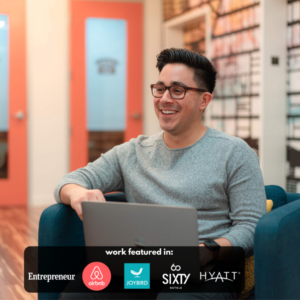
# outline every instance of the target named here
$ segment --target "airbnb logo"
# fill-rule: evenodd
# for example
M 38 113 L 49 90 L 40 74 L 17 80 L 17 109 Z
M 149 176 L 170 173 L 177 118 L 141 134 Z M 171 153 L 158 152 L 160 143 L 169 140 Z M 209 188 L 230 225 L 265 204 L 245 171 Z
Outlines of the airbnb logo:
M 83 272 L 82 277 L 84 284 L 90 289 L 96 291 L 102 290 L 108 286 L 111 280 L 111 273 L 108 267 L 104 264 L 100 262 L 93 262 L 86 266 Z
M 104 277 L 103 276 L 99 267 L 100 266 L 95 266 L 91 274 L 90 278 L 93 280 L 97 279 L 100 280 Z

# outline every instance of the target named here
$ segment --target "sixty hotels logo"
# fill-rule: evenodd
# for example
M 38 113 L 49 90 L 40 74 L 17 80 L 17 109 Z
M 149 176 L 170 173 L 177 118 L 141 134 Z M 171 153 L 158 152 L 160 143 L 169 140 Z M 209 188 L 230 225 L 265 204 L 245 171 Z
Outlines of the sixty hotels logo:
M 95 262 L 88 264 L 85 268 L 83 272 L 82 277 L 84 284 L 90 289 L 96 291 L 102 290 L 106 288 L 109 284 L 111 280 L 111 273 L 109 268 L 104 264 L 100 262 Z
M 124 266 L 124 289 L 150 289 L 150 263 L 125 263 Z
M 163 274 L 162 279 L 163 277 L 163 284 L 168 285 L 170 289 L 182 289 L 182 285 L 188 284 L 187 283 L 191 274 L 190 273 L 188 274 L 181 272 L 181 266 L 179 265 L 172 264 L 170 270 L 171 268 L 172 273 L 167 273 Z

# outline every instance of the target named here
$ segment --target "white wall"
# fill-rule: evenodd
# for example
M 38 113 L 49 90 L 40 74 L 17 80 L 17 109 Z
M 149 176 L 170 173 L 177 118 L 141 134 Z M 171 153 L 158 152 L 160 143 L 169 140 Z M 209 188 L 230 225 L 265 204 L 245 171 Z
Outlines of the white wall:
M 56 183 L 68 170 L 69 145 L 68 126 L 69 122 L 68 105 L 69 84 L 68 61 L 68 0 L 27 0 L 27 44 L 28 96 L 28 139 L 29 155 L 28 159 L 29 179 L 29 205 L 46 205 L 54 202 L 53 197 L 53 190 Z
M 262 37 L 261 42 L 262 81 L 261 88 L 261 120 L 262 128 L 260 144 L 260 159 L 265 185 L 271 184 L 286 187 L 286 93 L 286 68 L 287 64 L 286 59 L 287 55 L 286 36 L 287 12 L 286 14 L 287 2 L 280 0 L 261 0 L 262 11 L 261 16 Z M 271 65 L 271 59 L 274 56 L 279 57 L 279 65 Z
M 162 0 L 144 0 L 144 38 L 145 36 L 144 45 L 144 111 L 143 126 L 145 135 L 152 135 L 156 133 L 161 130 L 155 112 L 154 113 L 153 99 L 150 88 L 150 84 L 156 83 L 159 73 L 155 66 L 156 66 L 156 55 L 162 51 L 162 33 L 163 11 Z
M 54 203 L 53 192 L 56 184 L 69 170 L 69 15 L 68 0 L 27 0 L 27 31 L 28 107 L 29 120 L 28 125 L 28 134 L 29 198 L 29 205 L 42 206 Z M 160 127 L 153 109 L 152 98 L 149 85 L 157 80 L 158 72 L 156 68 L 156 56 L 161 50 L 162 0 L 117 0 L 128 2 L 132 1 L 144 2 L 144 105 L 144 117 L 143 122 L 144 134 L 150 135 L 159 131 Z

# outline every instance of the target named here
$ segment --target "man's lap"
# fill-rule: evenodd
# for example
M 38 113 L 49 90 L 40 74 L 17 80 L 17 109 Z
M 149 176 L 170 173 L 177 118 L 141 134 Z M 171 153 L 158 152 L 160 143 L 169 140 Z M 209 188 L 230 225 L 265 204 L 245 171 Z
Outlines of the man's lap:
M 155 299 L 159 300 L 168 299 L 182 299 L 186 300 L 193 299 L 206 299 L 215 300 L 222 299 L 230 300 L 237 299 L 237 294 L 233 290 L 232 286 L 230 285 L 227 286 L 226 291 L 222 292 L 215 292 L 211 293 L 205 292 L 205 282 L 201 286 L 192 288 L 189 293 L 168 293 L 167 288 L 163 289 L 158 293 L 139 293 L 135 292 L 117 293 L 78 293 L 66 292 L 68 291 L 72 291 L 72 286 L 76 285 L 76 281 L 69 283 L 65 290 L 60 296 L 60 300 L 86 300 L 117 299 L 136 299 L 134 300 Z M 123 281 L 123 277 L 119 277 L 114 279 L 114 281 Z M 77 280 L 81 280 L 81 276 L 77 276 Z
M 154 299 L 158 300 L 171 299 L 179 300 L 180 299 L 185 300 L 200 299 L 205 300 L 203 299 L 212 300 L 230 300 L 237 299 L 236 295 L 231 293 L 176 293 L 178 294 L 172 293 L 160 293 L 154 298 L 145 298 L 145 295 L 135 293 L 127 294 L 117 293 L 119 294 L 113 293 L 108 294 L 90 293 L 83 294 L 81 293 L 62 293 L 59 300 L 87 300 L 122 299 L 142 300 L 147 299 Z

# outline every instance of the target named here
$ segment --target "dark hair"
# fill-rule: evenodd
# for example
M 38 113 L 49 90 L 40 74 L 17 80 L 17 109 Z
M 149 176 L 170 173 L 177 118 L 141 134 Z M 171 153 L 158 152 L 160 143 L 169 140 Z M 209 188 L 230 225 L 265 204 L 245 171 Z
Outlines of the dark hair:
M 194 79 L 196 83 L 199 88 L 206 88 L 212 94 L 215 87 L 216 81 L 216 76 L 217 72 L 209 60 L 204 56 L 193 51 L 182 48 L 169 48 L 171 49 L 166 49 L 161 52 L 157 57 L 157 62 L 156 66 L 160 73 L 165 65 L 171 63 L 181 63 L 186 65 L 194 70 Z

